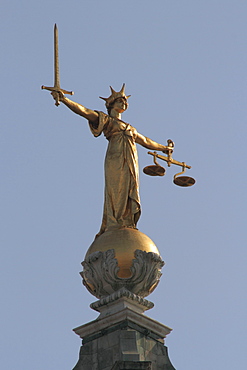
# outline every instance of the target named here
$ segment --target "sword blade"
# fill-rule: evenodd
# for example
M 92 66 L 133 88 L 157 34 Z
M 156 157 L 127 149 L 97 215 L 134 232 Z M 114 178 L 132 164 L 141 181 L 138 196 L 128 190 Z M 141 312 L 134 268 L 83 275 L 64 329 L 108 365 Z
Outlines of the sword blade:
M 60 82 L 59 65 L 59 58 L 58 41 L 58 29 L 56 24 L 55 23 L 54 30 L 54 87 L 58 89 L 60 89 Z
M 60 91 L 64 93 L 64 94 L 68 94 L 72 95 L 75 93 L 72 91 L 68 91 L 60 88 L 60 82 L 59 65 L 59 61 L 58 42 L 58 29 L 56 23 L 54 26 L 54 86 L 52 87 L 48 87 L 43 85 L 42 84 L 41 89 L 45 89 L 49 91 L 56 92 Z M 58 96 L 57 96 L 55 105 L 58 106 L 60 105 L 59 98 Z

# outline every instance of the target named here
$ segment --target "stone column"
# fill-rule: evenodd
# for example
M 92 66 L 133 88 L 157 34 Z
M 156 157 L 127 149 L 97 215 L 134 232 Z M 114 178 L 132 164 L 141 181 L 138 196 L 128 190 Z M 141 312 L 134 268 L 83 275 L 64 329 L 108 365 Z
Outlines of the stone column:
M 80 352 L 79 361 L 73 370 L 111 370 L 124 369 L 133 370 L 137 369 L 168 370 L 175 370 L 169 359 L 166 346 L 164 346 L 164 338 L 172 331 L 168 327 L 150 318 L 143 314 L 150 302 L 144 300 L 139 304 L 138 298 L 131 294 L 127 294 L 123 290 L 123 296 L 105 305 L 101 305 L 99 300 L 94 305 L 100 313 L 99 317 L 95 320 L 79 327 L 73 330 L 82 338 L 82 346 Z

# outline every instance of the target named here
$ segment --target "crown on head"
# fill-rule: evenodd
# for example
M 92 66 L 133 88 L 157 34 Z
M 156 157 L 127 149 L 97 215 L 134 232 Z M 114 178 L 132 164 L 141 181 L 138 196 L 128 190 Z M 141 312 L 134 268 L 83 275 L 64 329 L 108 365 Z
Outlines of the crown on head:
M 111 95 L 107 98 L 99 97 L 105 101 L 106 108 L 109 108 L 114 101 L 118 98 L 125 98 L 127 102 L 127 100 L 131 95 L 126 96 L 125 93 L 125 85 L 123 82 L 123 85 L 120 91 L 118 92 L 117 92 L 110 86 L 111 91 Z

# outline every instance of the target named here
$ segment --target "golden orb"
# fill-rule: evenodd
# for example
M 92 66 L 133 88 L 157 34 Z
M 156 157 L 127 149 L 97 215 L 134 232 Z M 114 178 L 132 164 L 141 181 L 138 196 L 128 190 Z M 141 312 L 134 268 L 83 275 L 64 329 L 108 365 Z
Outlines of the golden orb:
M 131 272 L 130 267 L 132 266 L 132 262 L 135 257 L 134 252 L 138 249 L 147 252 L 152 252 L 160 255 L 158 249 L 152 240 L 146 235 L 136 229 L 128 228 L 123 228 L 121 229 L 110 230 L 105 232 L 94 240 L 94 241 L 89 248 L 86 254 L 85 259 L 91 254 L 97 251 L 103 252 L 111 249 L 115 249 L 115 258 L 117 259 L 119 268 L 118 276 L 121 278 L 128 278 L 131 276 Z

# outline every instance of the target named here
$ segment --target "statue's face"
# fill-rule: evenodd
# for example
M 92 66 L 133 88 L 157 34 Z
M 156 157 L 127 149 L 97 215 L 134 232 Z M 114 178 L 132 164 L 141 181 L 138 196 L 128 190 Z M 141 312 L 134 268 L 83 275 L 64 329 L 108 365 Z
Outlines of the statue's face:
M 120 98 L 122 97 L 118 98 L 114 101 L 114 103 L 112 109 L 113 109 L 119 113 L 120 113 L 124 112 L 127 108 L 128 106 L 127 102 L 125 98 Z

